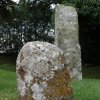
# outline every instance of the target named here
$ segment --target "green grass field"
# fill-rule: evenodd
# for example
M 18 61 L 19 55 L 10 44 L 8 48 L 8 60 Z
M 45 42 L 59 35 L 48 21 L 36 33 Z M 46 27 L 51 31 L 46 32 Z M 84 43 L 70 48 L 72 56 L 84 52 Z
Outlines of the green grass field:
M 16 74 L 15 70 L 16 72 L 15 67 L 15 57 L 0 57 L 0 100 L 18 100 L 17 97 L 17 93 L 16 78 Z
M 76 98 L 73 100 L 100 100 L 100 67 L 84 67 L 83 70 L 83 80 L 79 81 L 72 81 L 72 85 L 74 94 L 74 98 Z M 17 92 L 16 78 L 15 65 L 15 58 L 7 57 L 0 57 L 0 100 L 18 100 L 17 95 L 18 95 Z
M 83 71 L 83 80 L 79 81 L 73 81 L 72 84 L 74 92 L 74 97 L 75 99 L 73 100 L 100 100 L 100 88 L 99 90 L 100 86 L 100 67 L 86 67 L 88 68 L 84 68 Z

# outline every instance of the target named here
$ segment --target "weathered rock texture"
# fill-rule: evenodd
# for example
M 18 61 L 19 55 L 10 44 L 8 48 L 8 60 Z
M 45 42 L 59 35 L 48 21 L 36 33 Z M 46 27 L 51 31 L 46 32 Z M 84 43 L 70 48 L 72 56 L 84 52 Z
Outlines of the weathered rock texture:
M 73 96 L 71 87 L 70 82 L 70 77 L 65 65 L 64 64 L 64 59 L 62 50 L 57 47 L 56 46 L 46 42 L 40 42 L 36 41 L 34 42 L 29 42 L 26 44 L 24 46 L 21 50 L 19 54 L 18 54 L 16 71 L 17 75 L 18 88 L 19 96 L 19 100 L 73 100 Z
M 79 38 L 78 34 L 79 36 L 78 19 L 77 13 L 75 9 L 75 8 L 68 6 L 66 6 L 58 4 L 56 7 L 55 18 L 55 45 L 56 45 L 61 48 L 64 52 L 66 63 L 70 72 L 71 78 L 74 79 L 78 79 L 78 80 L 82 79 L 81 63 L 81 55 L 79 42 Z

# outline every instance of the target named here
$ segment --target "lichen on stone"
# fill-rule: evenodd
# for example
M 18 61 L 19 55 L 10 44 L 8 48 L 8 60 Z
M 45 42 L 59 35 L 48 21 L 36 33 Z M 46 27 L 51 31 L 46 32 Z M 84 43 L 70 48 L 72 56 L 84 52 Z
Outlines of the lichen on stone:
M 64 53 L 66 63 L 65 61 L 65 63 L 69 66 L 67 66 L 69 71 L 70 71 L 71 78 L 77 80 L 81 80 L 82 78 L 82 73 L 81 58 L 81 53 L 79 41 L 79 32 L 78 17 L 76 9 L 74 7 L 61 5 L 62 4 L 57 4 L 55 14 L 55 45 L 56 45 L 62 49 Z
M 54 98 L 63 98 L 67 97 L 68 98 L 72 96 L 73 95 L 70 83 L 70 77 L 65 65 L 64 56 L 63 52 L 61 49 L 54 45 L 46 42 L 33 41 L 35 42 L 30 42 L 25 44 L 21 50 L 18 55 L 17 62 L 16 66 L 17 65 L 16 69 L 18 85 L 19 96 L 20 100 L 56 100 L 56 99 L 51 99 Z M 22 60 L 22 53 L 24 57 Z M 21 59 L 21 63 L 20 61 Z M 61 99 L 58 99 L 59 100 Z

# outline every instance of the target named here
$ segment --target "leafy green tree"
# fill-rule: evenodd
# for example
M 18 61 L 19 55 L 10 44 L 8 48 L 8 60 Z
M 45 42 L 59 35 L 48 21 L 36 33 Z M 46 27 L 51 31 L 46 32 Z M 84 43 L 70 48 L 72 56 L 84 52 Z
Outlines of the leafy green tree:
M 1 15 L 7 16 L 9 15 L 10 16 L 4 19 L 6 22 L 7 23 L 2 24 L 0 28 L 1 32 L 0 31 L 1 36 L 0 34 L 1 45 L 0 49 L 2 49 L 1 51 L 3 50 L 7 52 L 5 53 L 12 52 L 18 52 L 23 45 L 25 43 L 31 41 L 41 40 L 42 41 L 47 41 L 53 43 L 54 39 L 52 30 L 51 31 L 52 25 L 51 26 L 52 19 L 52 15 L 54 11 L 51 7 L 51 4 L 55 4 L 59 2 L 60 3 L 63 1 L 61 0 L 20 0 L 19 4 L 14 6 L 14 12 L 6 7 L 12 7 L 13 8 L 12 4 L 10 0 L 6 0 L 7 2 L 6 6 L 2 5 L 2 7 L 5 7 L 5 9 L 10 13 L 5 13 L 1 9 L 2 13 Z M 10 19 L 10 21 L 8 21 L 8 23 L 6 19 Z M 6 14 L 8 15 L 4 15 Z
M 28 0 L 20 0 L 19 4 L 15 6 L 14 5 L 14 10 L 13 14 L 8 9 L 9 13 L 8 12 L 9 16 L 13 18 L 8 23 L 6 20 L 6 23 L 1 25 L 0 40 L 1 40 L 0 44 L 1 43 L 0 49 L 6 51 L 6 53 L 10 52 L 14 52 L 16 51 L 18 52 L 23 45 L 23 44 L 27 42 L 36 40 L 47 41 L 52 43 L 53 41 L 53 36 L 50 35 L 51 23 L 52 12 L 51 5 L 53 2 L 52 0 L 48 1 L 48 0 L 32 0 L 34 1 Z M 10 15 L 12 14 L 12 16 Z M 8 7 L 8 4 L 7 5 Z
M 8 20 L 10 19 L 12 14 L 11 14 L 14 9 L 14 7 L 15 3 L 11 0 L 0 0 L 0 21 L 1 23 L 6 21 L 10 21 Z

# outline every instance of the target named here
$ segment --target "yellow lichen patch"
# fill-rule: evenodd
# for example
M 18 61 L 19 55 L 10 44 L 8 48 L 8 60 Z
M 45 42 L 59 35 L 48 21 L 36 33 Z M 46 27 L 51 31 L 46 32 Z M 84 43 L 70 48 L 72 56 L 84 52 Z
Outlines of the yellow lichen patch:
M 45 94 L 46 92 L 45 96 L 46 94 L 47 100 L 50 100 L 52 97 L 52 99 L 58 97 L 63 97 L 61 96 L 66 97 L 72 96 L 72 90 L 70 84 L 70 77 L 68 72 L 66 68 L 62 69 L 64 70 L 58 71 L 56 72 L 54 78 L 48 81 L 47 80 L 48 88 L 44 91 L 46 91 Z
M 18 100 L 28 100 L 26 95 L 24 96 L 20 96 L 19 95 Z
M 60 54 L 58 57 L 58 61 L 62 64 L 64 64 L 64 54 Z
M 31 88 L 31 86 L 29 86 L 28 90 L 26 92 L 28 100 L 33 100 L 32 96 L 33 92 Z

